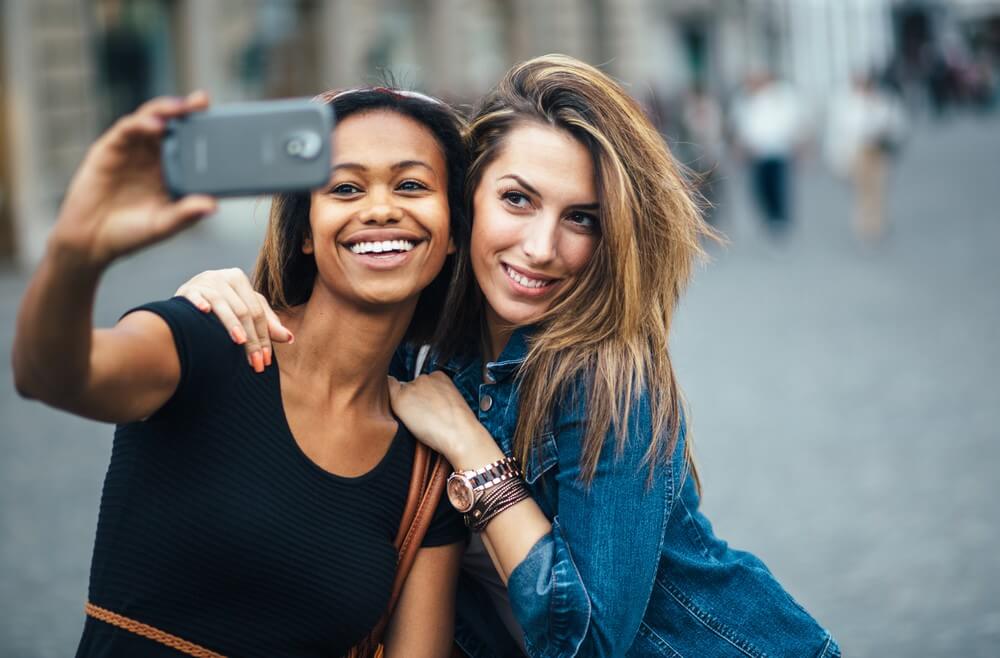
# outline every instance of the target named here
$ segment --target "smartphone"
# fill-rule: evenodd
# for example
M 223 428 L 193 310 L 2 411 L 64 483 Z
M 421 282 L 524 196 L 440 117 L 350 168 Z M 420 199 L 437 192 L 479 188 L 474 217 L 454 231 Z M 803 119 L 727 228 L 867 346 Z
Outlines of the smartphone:
M 219 197 L 242 196 L 311 190 L 327 183 L 331 169 L 331 137 L 334 120 L 331 107 L 307 99 L 284 100 L 241 103 L 220 106 L 184 116 L 169 123 L 161 147 L 162 171 L 166 187 L 175 198 L 196 192 Z

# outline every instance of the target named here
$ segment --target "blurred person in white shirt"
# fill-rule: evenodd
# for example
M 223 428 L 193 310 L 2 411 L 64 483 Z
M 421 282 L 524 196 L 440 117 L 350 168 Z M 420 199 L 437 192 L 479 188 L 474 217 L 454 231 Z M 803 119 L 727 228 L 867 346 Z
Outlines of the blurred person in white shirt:
M 853 228 L 859 239 L 870 244 L 882 238 L 887 228 L 886 211 L 886 185 L 893 158 L 898 149 L 906 131 L 906 117 L 900 102 L 886 91 L 880 89 L 874 76 L 857 76 L 831 107 L 828 120 L 825 150 L 826 158 L 833 172 L 849 181 L 855 190 L 855 207 L 853 217 Z
M 790 84 L 777 80 L 769 73 L 754 73 L 747 78 L 742 96 L 735 101 L 732 113 L 734 135 L 738 150 L 749 159 L 752 191 L 767 226 L 773 234 L 783 233 L 791 223 L 791 206 L 790 197 L 792 170 L 796 153 L 803 141 L 805 124 L 803 108 L 798 95 Z

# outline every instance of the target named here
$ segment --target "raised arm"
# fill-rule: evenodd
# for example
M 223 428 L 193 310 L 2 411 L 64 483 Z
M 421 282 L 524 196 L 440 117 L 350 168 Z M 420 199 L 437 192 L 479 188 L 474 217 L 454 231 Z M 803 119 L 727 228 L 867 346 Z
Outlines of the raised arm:
M 179 380 L 180 367 L 169 329 L 163 320 L 149 313 L 132 313 L 110 330 L 95 330 L 92 325 L 94 299 L 101 274 L 115 259 L 172 235 L 215 209 L 214 198 L 192 195 L 173 202 L 164 187 L 160 170 L 160 143 L 168 119 L 208 107 L 207 95 L 196 93 L 184 99 L 160 98 L 147 102 L 138 111 L 119 120 L 89 150 L 69 187 L 42 261 L 29 285 L 19 311 L 12 357 L 16 389 L 24 395 L 89 418 L 120 423 L 148 416 L 168 400 Z

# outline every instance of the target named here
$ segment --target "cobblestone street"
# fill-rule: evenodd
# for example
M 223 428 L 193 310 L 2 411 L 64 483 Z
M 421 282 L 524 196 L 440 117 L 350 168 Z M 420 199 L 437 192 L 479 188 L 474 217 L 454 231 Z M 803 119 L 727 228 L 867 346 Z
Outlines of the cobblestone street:
M 731 245 L 715 249 L 683 301 L 671 343 L 688 404 L 707 511 L 721 537 L 760 556 L 801 603 L 835 634 L 847 657 L 995 657 L 1000 642 L 1000 388 L 995 381 L 1000 359 L 1000 118 L 963 118 L 917 126 L 892 178 L 889 239 L 874 248 L 857 244 L 849 230 L 850 192 L 811 163 L 798 173 L 794 230 L 779 243 L 766 238 L 752 214 L 741 174 L 729 174 L 719 216 Z M 110 451 L 111 428 L 54 411 L 15 396 L 8 357 L 17 306 L 28 274 L 0 271 L 0 534 L 0 656 L 32 658 L 71 656 L 79 638 L 101 486 Z M 101 291 L 97 320 L 108 325 L 131 305 L 170 295 L 183 279 L 207 267 L 251 266 L 266 213 L 258 209 L 251 220 L 242 204 L 216 221 L 113 267 Z

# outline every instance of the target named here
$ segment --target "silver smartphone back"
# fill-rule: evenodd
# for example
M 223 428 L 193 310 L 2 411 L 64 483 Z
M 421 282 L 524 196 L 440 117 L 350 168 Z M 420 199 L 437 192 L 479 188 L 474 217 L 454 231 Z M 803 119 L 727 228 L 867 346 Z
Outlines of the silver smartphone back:
M 325 105 L 305 99 L 241 103 L 221 106 L 170 121 L 161 149 L 162 170 L 166 186 L 174 197 L 195 193 L 202 193 L 220 197 L 241 196 L 310 190 L 324 185 L 329 179 L 331 164 L 332 109 Z

